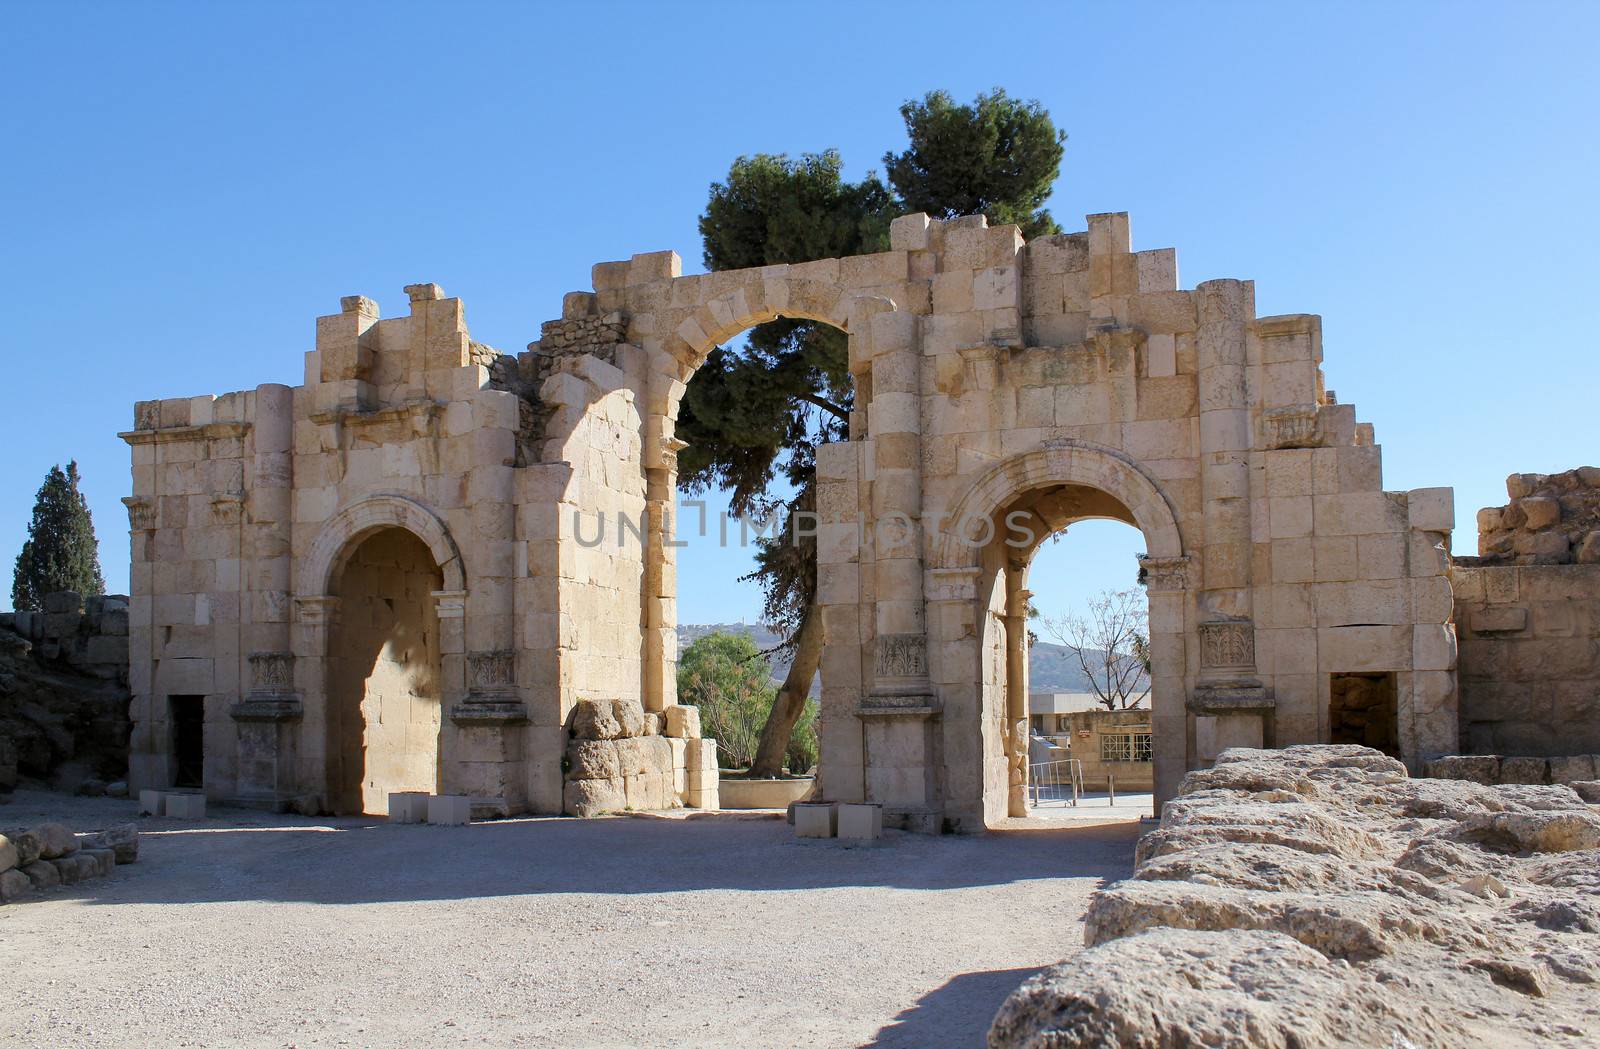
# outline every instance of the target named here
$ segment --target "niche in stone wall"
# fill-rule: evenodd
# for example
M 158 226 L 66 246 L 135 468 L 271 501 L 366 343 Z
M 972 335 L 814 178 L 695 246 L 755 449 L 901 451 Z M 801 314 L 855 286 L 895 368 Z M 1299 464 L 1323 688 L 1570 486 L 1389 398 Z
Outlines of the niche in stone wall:
M 1331 675 L 1329 708 L 1330 724 L 1329 742 L 1357 744 L 1371 747 L 1391 756 L 1399 757 L 1397 722 L 1397 691 L 1395 674 L 1390 673 L 1336 673 Z

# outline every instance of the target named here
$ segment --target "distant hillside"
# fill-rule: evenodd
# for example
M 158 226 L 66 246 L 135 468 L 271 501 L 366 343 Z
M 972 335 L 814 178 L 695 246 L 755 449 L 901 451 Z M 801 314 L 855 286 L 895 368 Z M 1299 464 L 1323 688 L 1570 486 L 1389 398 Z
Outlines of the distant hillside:
M 1066 646 L 1039 641 L 1035 643 L 1030 652 L 1030 691 L 1090 692 L 1090 685 L 1072 650 Z M 716 632 L 749 635 L 760 650 L 766 651 L 780 644 L 783 639 L 764 624 L 682 624 L 678 628 L 679 649 L 683 650 L 697 638 Z M 769 656 L 775 681 L 781 682 L 788 670 L 790 661 L 785 651 Z M 812 695 L 820 694 L 820 681 L 813 681 Z

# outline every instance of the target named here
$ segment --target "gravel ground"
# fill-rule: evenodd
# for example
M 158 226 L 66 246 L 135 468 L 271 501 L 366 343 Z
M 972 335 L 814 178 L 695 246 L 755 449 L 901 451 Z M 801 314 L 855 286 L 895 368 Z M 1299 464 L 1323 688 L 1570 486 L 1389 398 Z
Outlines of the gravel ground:
M 1081 950 L 1083 909 L 1092 889 L 1129 874 L 1138 825 L 1024 822 L 981 837 L 924 837 L 893 832 L 874 846 L 796 841 L 782 820 L 738 814 L 496 821 L 463 828 L 388 825 L 379 819 L 312 819 L 214 808 L 206 821 L 142 820 L 141 861 L 100 879 L 0 907 L 0 1046 L 979 1046 L 999 1001 L 1026 976 Z M 0 811 L 0 828 L 56 818 L 81 831 L 133 818 L 133 802 L 19 791 Z

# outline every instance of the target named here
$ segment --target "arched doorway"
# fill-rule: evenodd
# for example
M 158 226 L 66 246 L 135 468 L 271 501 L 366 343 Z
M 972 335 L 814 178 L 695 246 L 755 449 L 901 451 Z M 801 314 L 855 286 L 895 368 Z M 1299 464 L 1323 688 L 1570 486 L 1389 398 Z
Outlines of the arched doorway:
M 1184 701 L 1186 586 L 1185 559 L 1176 517 L 1156 483 L 1130 458 L 1116 450 L 1076 440 L 1061 440 L 996 464 L 978 478 L 944 518 L 933 569 L 948 593 L 939 603 L 950 608 L 933 618 L 941 659 L 954 661 L 940 672 L 949 680 L 976 680 L 975 704 L 944 715 L 946 817 L 956 829 L 975 829 L 1026 813 L 1027 718 L 1026 633 L 1027 567 L 1041 542 L 1077 520 L 1108 519 L 1131 525 L 1142 533 L 1146 553 L 1154 787 L 1157 802 L 1170 795 L 1187 764 L 1188 736 Z
M 378 529 L 357 540 L 331 581 L 330 592 L 338 600 L 339 614 L 328 636 L 328 807 L 335 813 L 388 814 L 388 793 L 405 791 L 436 792 L 439 782 L 439 744 L 443 702 L 440 634 L 433 594 L 443 587 L 443 574 L 427 545 L 413 533 L 397 526 Z

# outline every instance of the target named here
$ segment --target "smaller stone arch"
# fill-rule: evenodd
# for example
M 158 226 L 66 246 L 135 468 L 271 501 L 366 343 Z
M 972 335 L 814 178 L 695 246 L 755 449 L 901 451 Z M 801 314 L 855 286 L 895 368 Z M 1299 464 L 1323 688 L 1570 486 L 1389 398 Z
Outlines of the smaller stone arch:
M 445 590 L 460 591 L 465 590 L 465 574 L 460 552 L 444 521 L 426 506 L 411 497 L 397 493 L 378 493 L 345 507 L 325 522 L 302 560 L 296 593 L 301 597 L 318 597 L 326 594 L 337 570 L 363 538 L 383 528 L 396 527 L 411 532 L 425 543 L 442 573 Z
M 1052 441 L 1040 447 L 998 463 L 974 481 L 951 510 L 937 545 L 934 568 L 969 568 L 976 565 L 981 549 L 957 535 L 959 522 L 996 513 L 1022 493 L 1048 485 L 1071 484 L 1100 490 L 1118 500 L 1133 515 L 1135 525 L 1144 533 L 1150 559 L 1180 558 L 1184 549 L 1175 514 L 1155 481 L 1132 458 L 1113 448 L 1071 438 Z
M 713 347 L 756 325 L 782 317 L 820 321 L 846 332 L 851 332 L 850 308 L 853 297 L 842 285 L 756 270 L 744 283 L 710 298 L 680 321 L 670 334 L 668 350 L 681 367 L 681 378 L 686 380 L 700 364 Z

